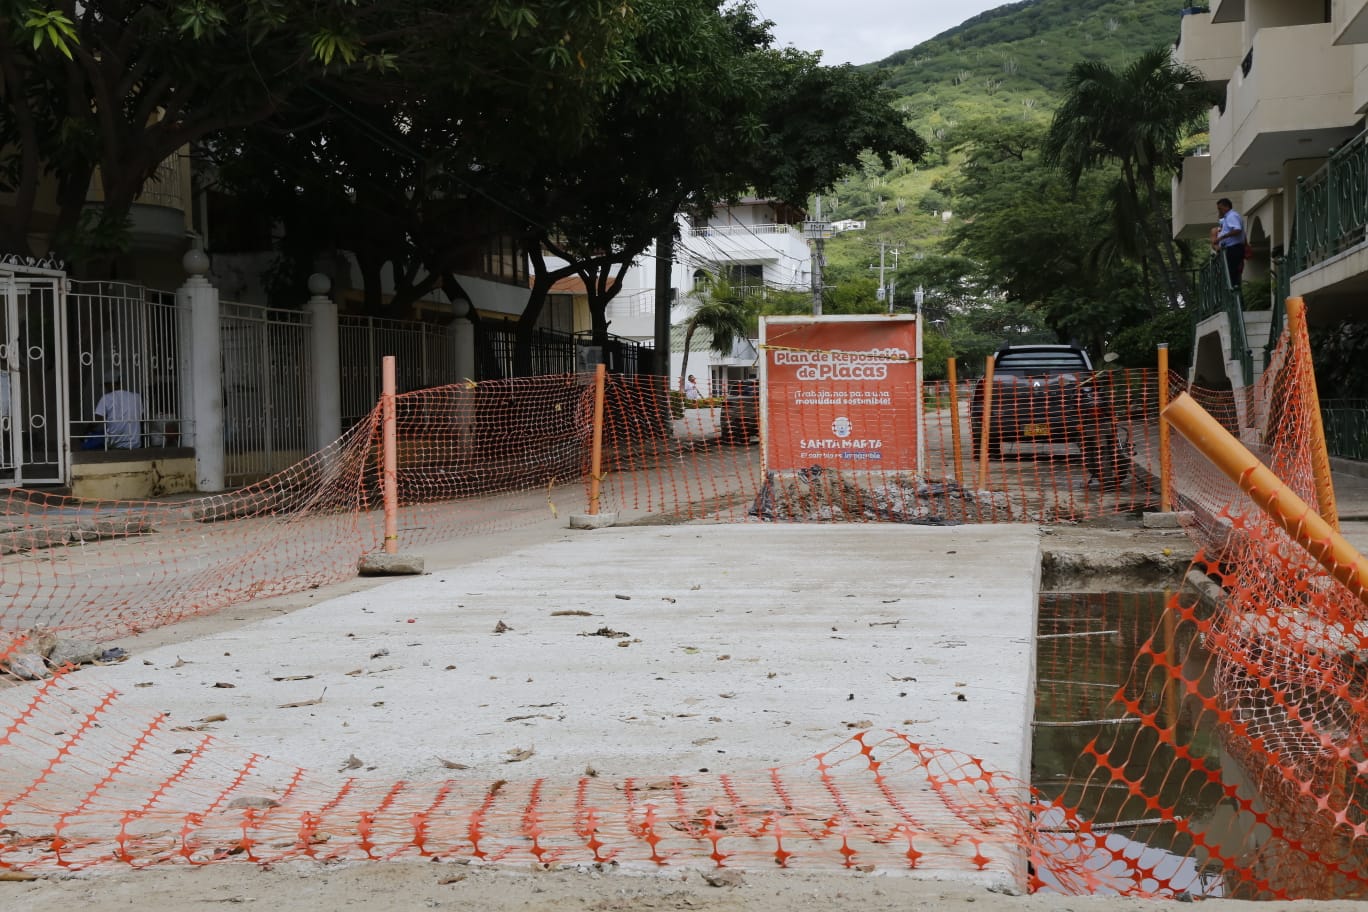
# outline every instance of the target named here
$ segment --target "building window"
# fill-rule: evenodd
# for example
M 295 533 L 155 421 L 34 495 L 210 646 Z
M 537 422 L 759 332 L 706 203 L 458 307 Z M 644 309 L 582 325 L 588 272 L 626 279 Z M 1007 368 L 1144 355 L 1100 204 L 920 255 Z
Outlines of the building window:
M 728 283 L 738 292 L 744 294 L 760 294 L 764 288 L 763 264 L 736 264 L 726 266 L 726 274 Z
M 486 243 L 482 267 L 482 273 L 484 277 L 509 284 L 526 286 L 528 279 L 528 272 L 526 260 L 516 238 L 510 235 L 500 234 L 489 237 Z

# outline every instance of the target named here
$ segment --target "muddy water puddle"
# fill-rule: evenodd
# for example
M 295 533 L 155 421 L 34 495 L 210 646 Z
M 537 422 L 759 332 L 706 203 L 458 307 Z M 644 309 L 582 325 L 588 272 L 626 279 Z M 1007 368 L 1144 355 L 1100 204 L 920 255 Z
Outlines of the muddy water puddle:
M 1033 739 L 1033 784 L 1044 799 L 1072 808 L 1104 839 L 1081 863 L 1096 875 L 1098 892 L 1118 892 L 1137 886 L 1143 891 L 1202 897 L 1238 895 L 1222 872 L 1229 866 L 1218 860 L 1243 858 L 1255 849 L 1259 834 L 1247 832 L 1248 813 L 1241 814 L 1238 801 L 1248 801 L 1252 794 L 1224 753 L 1210 711 L 1203 711 L 1202 695 L 1210 696 L 1209 656 L 1193 624 L 1179 624 L 1164 591 L 1121 593 L 1042 593 L 1038 623 L 1036 712 Z M 1052 830 L 1065 833 L 1063 812 L 1042 818 L 1047 844 Z M 1181 668 L 1178 682 L 1167 668 Z M 1196 694 L 1185 685 L 1195 681 Z

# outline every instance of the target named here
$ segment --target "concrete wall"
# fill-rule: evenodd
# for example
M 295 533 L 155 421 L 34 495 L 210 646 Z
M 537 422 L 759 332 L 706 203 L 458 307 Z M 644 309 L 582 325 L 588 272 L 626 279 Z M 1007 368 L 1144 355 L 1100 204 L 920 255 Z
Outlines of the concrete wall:
M 169 456 L 121 461 L 77 462 L 72 468 L 71 492 L 74 497 L 104 500 L 145 500 L 195 491 L 195 460 L 193 455 Z
M 1253 35 L 1254 63 L 1248 76 L 1237 73 L 1228 86 L 1226 114 L 1213 116 L 1211 127 L 1213 186 L 1234 189 L 1279 186 L 1282 162 L 1317 151 L 1315 133 L 1347 129 L 1358 120 L 1354 109 L 1353 50 L 1331 46 L 1332 30 L 1331 24 L 1263 28 Z M 1305 138 L 1307 145 L 1297 145 Z
M 1248 47 L 1250 37 L 1262 29 L 1324 23 L 1325 4 L 1323 0 L 1246 0 L 1244 27 L 1245 33 L 1245 46 Z
M 1352 104 L 1356 113 L 1363 114 L 1368 111 L 1368 45 L 1362 44 L 1355 44 L 1350 47 L 1353 84 Z
M 1243 29 L 1240 23 L 1213 23 L 1210 13 L 1202 14 L 1181 15 L 1180 35 L 1174 56 L 1177 61 L 1195 67 L 1208 82 L 1223 82 L 1230 79 L 1240 62 L 1243 51 Z
M 1184 157 L 1181 168 L 1181 180 L 1174 178 L 1172 185 L 1172 233 L 1175 238 L 1184 237 L 1196 239 L 1206 237 L 1216 220 L 1216 201 L 1220 195 L 1212 190 L 1211 171 L 1211 157 L 1207 155 Z
M 1368 42 L 1368 0 L 1332 0 L 1332 19 L 1336 32 L 1335 44 L 1350 44 Z

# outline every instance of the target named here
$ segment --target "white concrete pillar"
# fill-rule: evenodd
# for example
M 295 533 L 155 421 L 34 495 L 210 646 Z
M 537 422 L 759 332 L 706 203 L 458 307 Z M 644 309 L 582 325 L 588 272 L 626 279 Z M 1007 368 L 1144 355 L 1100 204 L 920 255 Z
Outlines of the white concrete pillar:
M 190 344 L 181 346 L 180 357 L 182 408 L 187 408 L 191 431 L 189 439 L 195 451 L 197 489 L 202 492 L 217 492 L 225 489 L 225 419 L 222 374 L 222 342 L 219 293 L 205 277 L 209 269 L 209 260 L 202 250 L 194 247 L 183 256 L 182 264 L 188 275 L 185 283 L 177 292 L 178 313 L 181 318 L 181 337 Z
M 335 301 L 328 296 L 332 283 L 326 275 L 315 273 L 309 277 L 308 286 L 311 296 L 305 306 L 311 320 L 311 357 L 315 415 L 313 426 L 312 449 L 317 452 L 341 437 L 341 387 L 338 308 Z
M 453 312 L 455 317 L 448 329 L 451 342 L 455 376 L 450 379 L 456 382 L 475 379 L 476 371 L 473 322 L 469 318 L 471 307 L 470 303 L 462 298 L 457 298 L 453 303 Z

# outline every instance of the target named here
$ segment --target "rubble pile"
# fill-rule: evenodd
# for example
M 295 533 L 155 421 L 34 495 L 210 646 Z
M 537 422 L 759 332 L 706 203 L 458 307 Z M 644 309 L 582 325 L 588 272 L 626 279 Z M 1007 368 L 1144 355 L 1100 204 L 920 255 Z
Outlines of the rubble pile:
M 1004 493 L 971 490 L 950 479 L 933 481 L 909 474 L 890 475 L 841 473 L 814 466 L 789 475 L 770 471 L 748 514 L 762 521 L 783 522 L 840 522 L 859 521 L 901 523 L 923 525 L 950 525 L 979 520 L 981 511 L 987 511 L 996 521 L 1009 521 L 1013 518 L 1009 499 Z

